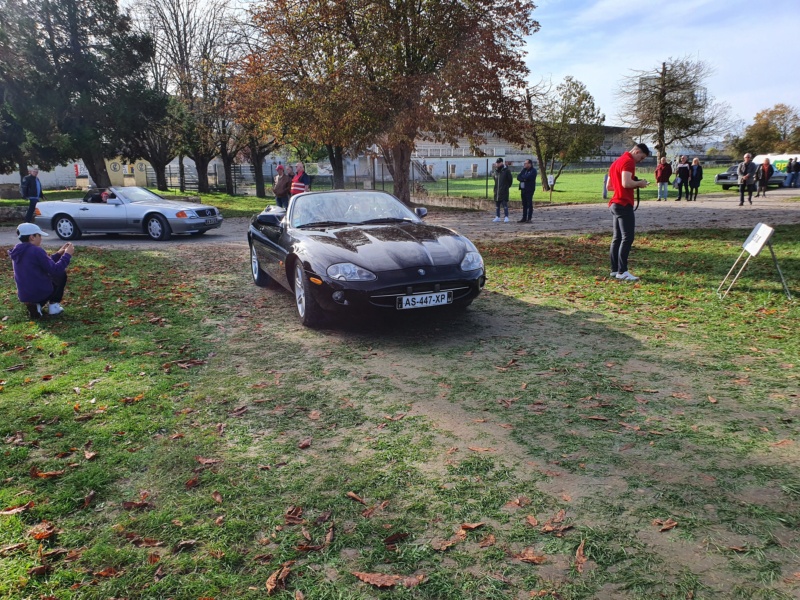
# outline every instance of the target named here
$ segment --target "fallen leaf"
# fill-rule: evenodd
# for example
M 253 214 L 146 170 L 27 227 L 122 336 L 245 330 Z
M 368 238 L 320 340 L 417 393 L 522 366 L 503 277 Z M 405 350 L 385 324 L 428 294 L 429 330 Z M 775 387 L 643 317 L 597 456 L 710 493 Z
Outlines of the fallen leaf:
M 34 506 L 34 501 L 30 501 L 24 505 L 20 505 L 6 509 L 0 511 L 0 516 L 6 516 L 18 514 L 24 512 L 28 510 Z
M 41 565 L 39 566 L 30 568 L 27 572 L 29 576 L 33 577 L 37 576 L 41 576 L 46 574 L 52 570 L 52 567 L 48 565 Z
M 199 456 L 195 456 L 195 459 L 201 464 L 205 466 L 217 464 L 222 462 L 222 459 L 218 459 L 206 458 Z
M 312 445 L 313 437 L 309 437 L 302 440 L 298 443 L 298 448 L 301 449 L 305 449 L 311 446 Z
M 144 501 L 127 501 L 122 503 L 122 507 L 126 510 L 142 510 L 151 507 L 152 505 L 151 503 Z
M 447 540 L 437 539 L 431 540 L 431 546 L 434 550 L 439 551 L 443 551 L 454 545 L 460 540 L 452 538 Z
M 712 396 L 709 395 L 708 398 L 709 402 L 713 404 L 715 404 L 718 402 L 717 399 Z
M 292 525 L 301 524 L 304 522 L 302 516 L 303 512 L 303 508 L 298 506 L 290 506 L 285 513 L 284 517 L 286 525 Z
M 468 447 L 468 449 L 474 452 L 493 452 L 497 451 L 493 448 L 489 447 Z
M 47 479 L 54 478 L 58 477 L 62 475 L 66 472 L 65 470 L 45 472 L 41 472 L 36 466 L 32 466 L 29 473 L 32 478 L 38 478 Z
M 97 452 L 84 451 L 84 455 L 85 459 L 89 461 L 93 460 L 97 456 Z
M 0 547 L 0 557 L 4 557 L 12 553 L 23 549 L 27 547 L 27 544 L 23 542 L 23 543 L 10 544 L 2 547 Z
M 775 447 L 782 447 L 791 445 L 794 443 L 793 440 L 788 439 L 784 439 L 777 442 L 769 444 L 770 446 Z
M 483 548 L 488 547 L 494 546 L 496 542 L 496 538 L 493 534 L 489 534 L 479 542 L 479 547 Z
M 535 550 L 529 547 L 524 549 L 518 554 L 513 555 L 514 557 L 523 562 L 534 564 L 543 564 L 546 560 L 546 556 L 544 555 L 537 554 Z
M 94 572 L 94 575 L 100 577 L 115 577 L 119 575 L 121 571 L 119 571 L 113 567 L 107 567 L 107 568 L 97 572 Z
M 52 536 L 56 533 L 55 525 L 45 520 L 40 523 L 32 527 L 28 532 L 29 535 L 38 541 L 50 538 Z
M 177 553 L 181 552 L 185 550 L 190 550 L 194 548 L 197 544 L 197 540 L 193 539 L 187 540 L 182 540 L 177 543 L 173 548 L 173 553 Z
M 314 410 L 309 413 L 309 419 L 314 420 L 319 420 L 321 417 L 321 412 L 318 410 Z
M 586 563 L 587 559 L 584 554 L 584 550 L 585 540 L 582 540 L 576 552 L 575 566 L 578 573 L 583 573 L 584 564 Z
M 523 507 L 528 505 L 532 502 L 526 496 L 521 496 L 508 501 L 505 506 L 510 507 Z
M 198 477 L 194 477 L 189 480 L 186 481 L 184 485 L 186 489 L 190 489 L 198 486 L 199 484 L 199 479 Z
M 366 506 L 367 505 L 365 501 L 359 496 L 355 493 L 351 491 L 346 492 L 346 496 L 359 503 Z
M 402 577 L 398 575 L 394 575 L 379 573 L 351 572 L 353 575 L 364 582 L 379 588 L 393 587 L 402 581 Z
M 678 525 L 678 522 L 673 520 L 672 518 L 665 519 L 667 520 L 657 519 L 653 520 L 652 524 L 655 526 L 659 526 L 661 532 L 667 531 L 672 529 Z
M 277 570 L 271 574 L 266 583 L 267 594 L 271 596 L 274 592 L 284 588 L 286 580 L 291 572 L 290 566 L 294 564 L 295 561 L 287 561 Z
M 221 494 L 217 491 L 214 491 L 211 495 L 212 495 L 212 497 L 216 502 L 220 504 L 223 502 L 223 498 Z
M 526 522 L 533 527 L 537 527 L 539 524 L 538 520 L 537 520 L 534 516 L 530 515 L 526 517 Z

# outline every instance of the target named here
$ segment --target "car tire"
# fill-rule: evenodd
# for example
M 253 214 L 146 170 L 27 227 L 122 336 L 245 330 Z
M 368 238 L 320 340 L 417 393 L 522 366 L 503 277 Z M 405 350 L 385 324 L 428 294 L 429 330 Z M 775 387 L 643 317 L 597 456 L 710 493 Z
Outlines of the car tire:
M 166 219 L 161 215 L 156 214 L 149 216 L 145 223 L 145 230 L 150 238 L 156 241 L 166 241 L 170 239 L 172 232 Z
M 727 185 L 722 185 L 722 189 L 724 190 L 728 190 L 733 186 Z
M 251 275 L 256 286 L 263 287 L 270 287 L 273 282 L 272 278 L 265 272 L 261 268 L 255 248 L 251 243 L 250 247 L 251 267 Z
M 57 215 L 54 220 L 53 228 L 60 239 L 67 240 L 75 240 L 80 239 L 82 234 L 73 218 L 67 215 Z
M 323 321 L 324 315 L 323 311 L 310 292 L 310 282 L 301 261 L 297 260 L 294 265 L 294 284 L 295 302 L 301 324 L 307 327 L 314 327 Z

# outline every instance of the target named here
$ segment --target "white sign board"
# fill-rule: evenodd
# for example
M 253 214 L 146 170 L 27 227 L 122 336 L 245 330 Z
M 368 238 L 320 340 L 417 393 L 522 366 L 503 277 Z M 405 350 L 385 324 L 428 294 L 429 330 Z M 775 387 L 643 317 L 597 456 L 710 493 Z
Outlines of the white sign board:
M 548 186 L 551 187 L 554 185 L 554 176 L 551 174 L 547 176 Z
M 774 232 L 773 228 L 763 223 L 758 223 L 752 231 L 744 243 L 743 248 L 753 257 L 757 256 L 770 239 Z

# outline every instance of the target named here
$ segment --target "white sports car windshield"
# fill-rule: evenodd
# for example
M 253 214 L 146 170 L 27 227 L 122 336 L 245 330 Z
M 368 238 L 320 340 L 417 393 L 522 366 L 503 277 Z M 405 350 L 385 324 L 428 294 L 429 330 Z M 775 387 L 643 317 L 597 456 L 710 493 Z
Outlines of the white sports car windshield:
M 419 219 L 414 213 L 391 195 L 379 192 L 368 193 L 358 192 L 338 191 L 334 192 L 296 196 L 292 201 L 290 222 L 293 227 L 382 224 L 408 221 L 418 223 Z
M 122 193 L 126 199 L 132 202 L 146 202 L 159 201 L 163 200 L 161 197 L 143 188 L 129 187 L 123 189 Z

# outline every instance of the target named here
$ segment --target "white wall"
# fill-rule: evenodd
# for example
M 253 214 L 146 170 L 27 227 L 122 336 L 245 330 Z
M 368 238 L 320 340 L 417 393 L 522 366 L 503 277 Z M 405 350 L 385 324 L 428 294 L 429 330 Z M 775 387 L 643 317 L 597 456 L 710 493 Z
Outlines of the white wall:
M 64 166 L 58 166 L 53 170 L 48 172 L 40 171 L 38 177 L 44 190 L 51 189 L 62 189 L 76 187 L 76 173 L 75 168 L 77 163 L 72 162 Z M 0 183 L 6 183 L 19 185 L 21 181 L 18 173 L 13 173 L 9 175 L 0 175 Z

